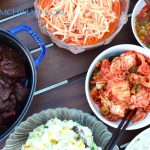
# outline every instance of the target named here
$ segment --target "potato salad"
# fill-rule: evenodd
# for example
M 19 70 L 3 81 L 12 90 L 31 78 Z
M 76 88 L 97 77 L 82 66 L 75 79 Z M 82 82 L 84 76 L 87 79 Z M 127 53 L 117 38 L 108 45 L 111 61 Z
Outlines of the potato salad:
M 50 120 L 44 125 L 42 125 L 36 128 L 31 132 L 30 131 L 29 136 L 25 144 L 23 145 L 21 150 L 103 150 L 95 144 L 93 140 L 92 131 L 87 127 L 82 126 L 76 122 L 74 122 L 71 120 L 67 121 L 67 120 L 62 121 L 56 118 Z

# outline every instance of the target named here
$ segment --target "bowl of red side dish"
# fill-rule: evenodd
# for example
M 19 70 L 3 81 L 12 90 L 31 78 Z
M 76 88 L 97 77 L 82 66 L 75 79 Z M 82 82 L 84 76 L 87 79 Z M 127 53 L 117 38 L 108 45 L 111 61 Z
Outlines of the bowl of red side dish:
M 127 16 L 129 5 L 130 0 L 109 0 L 105 1 L 101 0 L 100 1 L 92 0 L 85 0 L 87 1 L 77 0 L 79 1 L 73 0 L 70 1 L 66 0 L 62 1 L 58 0 L 36 0 L 34 4 L 35 8 L 35 13 L 38 20 L 39 26 L 42 32 L 50 37 L 51 41 L 55 43 L 56 45 L 60 47 L 68 50 L 75 54 L 81 53 L 81 52 L 99 47 L 99 46 L 107 44 L 111 42 L 113 38 L 117 35 L 127 21 Z
M 86 96 L 89 104 L 95 115 L 105 123 L 115 128 L 117 128 L 121 120 L 126 114 L 130 110 L 138 109 L 134 117 L 131 124 L 129 125 L 127 129 L 130 130 L 141 128 L 150 124 L 150 65 L 150 53 L 145 49 L 139 46 L 127 44 L 119 45 L 110 48 L 98 55 L 92 63 L 87 73 L 85 86 Z
M 149 49 L 150 49 L 150 6 L 147 5 L 144 0 L 139 0 L 135 6 L 132 14 L 131 25 L 132 23 L 132 30 L 136 39 L 142 47 Z

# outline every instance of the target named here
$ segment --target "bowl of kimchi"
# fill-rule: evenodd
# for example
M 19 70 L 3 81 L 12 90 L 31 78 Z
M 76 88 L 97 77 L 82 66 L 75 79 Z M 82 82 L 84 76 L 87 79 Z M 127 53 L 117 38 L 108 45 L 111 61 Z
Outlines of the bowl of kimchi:
M 129 110 L 138 109 L 133 119 L 131 124 L 128 126 L 127 130 L 132 130 L 141 128 L 150 124 L 150 112 L 149 114 L 150 108 L 150 53 L 145 49 L 139 46 L 128 44 L 122 44 L 109 48 L 98 55 L 92 63 L 87 73 L 85 84 L 85 90 L 87 99 L 90 106 L 93 111 L 97 117 L 105 123 L 112 127 L 117 128 L 120 122 L 124 117 Z
M 139 0 L 135 6 L 132 14 L 131 25 L 132 23 L 132 30 L 135 37 L 138 42 L 141 46 L 145 48 L 150 49 L 150 12 L 149 14 L 150 10 L 150 6 L 147 5 L 144 0 Z
M 55 43 L 57 46 L 70 51 L 75 54 L 81 53 L 86 50 L 90 50 L 106 44 L 110 43 L 112 40 L 119 32 L 127 21 L 128 18 L 127 15 L 130 0 L 105 0 L 107 1 L 99 0 L 101 1 L 93 0 L 77 0 L 79 1 L 73 0 L 70 1 L 66 0 L 36 0 L 34 4 L 35 8 L 35 13 L 38 20 L 39 26 L 42 33 L 48 35 L 53 43 Z

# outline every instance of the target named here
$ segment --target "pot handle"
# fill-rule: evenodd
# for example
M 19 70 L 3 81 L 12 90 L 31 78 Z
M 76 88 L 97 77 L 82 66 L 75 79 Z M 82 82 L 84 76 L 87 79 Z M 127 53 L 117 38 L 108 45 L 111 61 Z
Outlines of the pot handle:
M 37 68 L 40 63 L 43 59 L 46 53 L 46 48 L 44 43 L 38 35 L 33 31 L 31 27 L 23 25 L 21 26 L 19 26 L 14 28 L 8 31 L 11 32 L 13 34 L 15 34 L 19 32 L 24 31 L 28 32 L 35 40 L 41 48 L 41 53 L 40 54 L 34 62 L 36 67 Z

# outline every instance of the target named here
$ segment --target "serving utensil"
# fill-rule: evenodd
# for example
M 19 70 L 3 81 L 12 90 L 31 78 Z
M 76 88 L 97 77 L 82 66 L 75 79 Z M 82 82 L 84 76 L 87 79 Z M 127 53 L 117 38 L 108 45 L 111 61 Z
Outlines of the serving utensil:
M 136 113 L 137 109 L 132 110 L 134 111 L 128 111 L 126 115 L 119 125 L 117 129 L 113 134 L 113 135 L 105 147 L 104 150 L 112 150 L 113 148 L 122 136 L 124 134 L 125 130 L 133 118 Z

